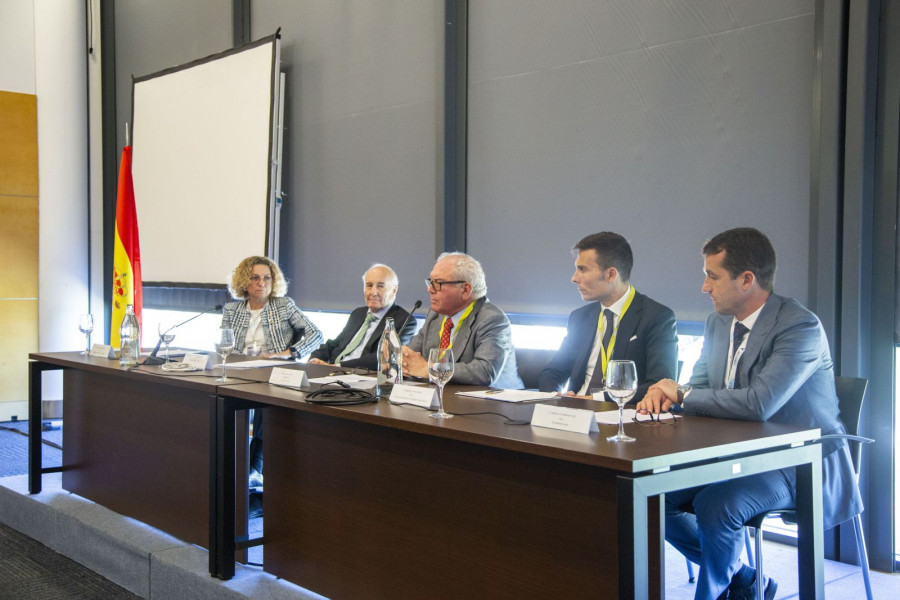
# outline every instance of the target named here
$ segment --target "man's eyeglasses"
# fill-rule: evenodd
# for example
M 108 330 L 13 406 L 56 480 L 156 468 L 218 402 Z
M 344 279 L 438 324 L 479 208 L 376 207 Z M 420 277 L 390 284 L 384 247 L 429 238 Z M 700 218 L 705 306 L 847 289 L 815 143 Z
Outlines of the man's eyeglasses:
M 671 411 L 667 411 L 656 414 L 653 413 L 643 414 L 635 412 L 633 419 L 633 422 L 645 425 L 651 425 L 655 424 L 662 425 L 677 425 L 679 418 Z
M 255 283 L 259 282 L 261 279 L 265 284 L 271 283 L 273 277 L 269 276 L 263 276 L 256 274 L 250 276 L 250 280 Z
M 425 279 L 426 287 L 430 287 L 432 289 L 436 292 L 440 291 L 443 285 L 456 284 L 463 284 L 467 282 L 461 280 L 455 281 L 446 281 L 434 280 L 429 278 Z

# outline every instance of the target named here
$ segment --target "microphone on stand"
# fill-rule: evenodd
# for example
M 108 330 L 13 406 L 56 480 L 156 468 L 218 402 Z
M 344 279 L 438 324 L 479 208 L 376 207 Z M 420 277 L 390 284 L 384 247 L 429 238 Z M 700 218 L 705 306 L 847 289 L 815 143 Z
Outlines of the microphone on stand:
M 165 359 L 156 357 L 162 343 L 162 335 L 161 335 L 154 349 L 151 353 L 144 361 L 141 365 L 161 365 L 165 363 Z M 162 333 L 165 334 L 205 314 L 215 311 L 223 310 L 223 305 L 219 304 L 194 315 L 178 324 L 171 326 Z
M 413 314 L 416 310 L 422 306 L 422 300 L 417 300 L 414 305 L 414 306 L 401 326 L 397 331 L 398 337 L 404 329 L 411 318 L 413 318 Z

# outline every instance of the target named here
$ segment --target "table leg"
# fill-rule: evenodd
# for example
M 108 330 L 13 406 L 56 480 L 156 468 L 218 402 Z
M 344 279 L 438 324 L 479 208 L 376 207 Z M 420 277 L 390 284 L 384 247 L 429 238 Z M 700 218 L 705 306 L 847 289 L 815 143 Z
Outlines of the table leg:
M 28 490 L 30 494 L 41 493 L 42 485 L 41 471 L 42 467 L 42 433 L 40 424 L 42 415 L 42 363 L 36 362 L 29 362 L 29 403 L 28 408 L 29 430 L 28 457 Z
M 617 497 L 619 532 L 618 531 L 619 599 L 632 598 L 646 600 L 649 596 L 649 584 L 648 580 L 649 562 L 648 537 L 649 526 L 648 517 L 648 498 L 636 488 L 634 476 L 618 476 L 617 481 Z
M 233 578 L 235 570 L 235 410 L 232 402 L 220 396 L 212 396 L 211 416 L 210 455 L 211 459 L 210 472 L 210 542 L 209 569 L 212 576 L 225 580 Z
M 29 386 L 28 409 L 29 428 L 28 455 L 28 488 L 29 494 L 36 494 L 42 491 L 42 472 L 59 472 L 61 468 L 56 468 L 44 470 L 42 462 L 42 372 L 52 370 L 61 370 L 63 367 L 35 361 L 29 361 Z
M 801 598 L 824 598 L 824 540 L 822 506 L 822 495 L 815 490 L 822 490 L 821 445 L 817 444 L 809 448 L 816 453 L 814 461 L 796 466 L 797 493 L 796 502 L 798 522 L 798 564 L 799 592 Z

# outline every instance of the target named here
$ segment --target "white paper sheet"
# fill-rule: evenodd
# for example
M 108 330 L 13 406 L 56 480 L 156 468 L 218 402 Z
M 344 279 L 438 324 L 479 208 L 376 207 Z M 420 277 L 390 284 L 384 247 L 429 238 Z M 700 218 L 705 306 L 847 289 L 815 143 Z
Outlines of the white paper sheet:
M 284 366 L 286 360 L 270 359 L 261 359 L 257 360 L 228 362 L 227 367 L 229 370 L 237 368 L 237 369 L 246 368 L 262 368 L 276 366 Z M 216 364 L 220 366 L 221 362 Z
M 462 392 L 458 392 L 457 395 L 508 402 L 517 403 L 538 402 L 558 397 L 556 392 L 542 392 L 534 390 L 481 390 L 483 391 Z

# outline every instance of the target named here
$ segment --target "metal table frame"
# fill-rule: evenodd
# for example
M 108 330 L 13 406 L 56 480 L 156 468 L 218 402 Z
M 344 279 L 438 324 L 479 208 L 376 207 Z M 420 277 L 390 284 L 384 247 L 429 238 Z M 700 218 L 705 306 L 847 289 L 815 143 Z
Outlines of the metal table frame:
M 689 465 L 672 470 L 665 469 L 644 474 L 619 475 L 617 486 L 619 523 L 631 523 L 631 527 L 621 528 L 619 539 L 619 598 L 647 599 L 649 586 L 648 575 L 650 567 L 648 552 L 648 498 L 669 492 L 796 466 L 797 480 L 798 548 L 799 553 L 798 568 L 800 598 L 824 598 L 824 560 L 822 503 L 821 446 L 817 444 L 806 444 L 784 449 L 732 457 L 720 461 Z M 664 495 L 659 502 L 660 537 L 665 538 Z

